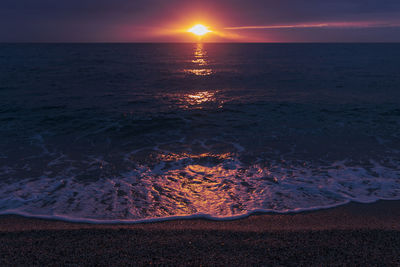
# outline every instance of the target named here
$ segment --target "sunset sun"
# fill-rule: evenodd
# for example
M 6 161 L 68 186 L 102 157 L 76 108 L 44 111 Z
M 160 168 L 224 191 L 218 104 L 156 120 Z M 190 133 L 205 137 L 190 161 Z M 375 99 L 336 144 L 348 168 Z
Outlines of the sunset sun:
M 206 26 L 199 24 L 198 24 L 194 26 L 187 31 L 190 32 L 196 35 L 201 36 L 202 36 L 210 32 L 211 32 Z

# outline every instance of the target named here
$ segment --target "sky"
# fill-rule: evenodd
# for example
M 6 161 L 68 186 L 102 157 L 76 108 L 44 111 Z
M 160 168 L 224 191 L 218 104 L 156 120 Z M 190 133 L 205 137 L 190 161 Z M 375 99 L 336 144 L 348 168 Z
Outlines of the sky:
M 400 42 L 400 0 L 200 0 L 56 0 L 0 0 L 0 42 L 191 42 L 198 41 L 194 35 L 185 31 L 198 22 L 207 26 L 214 32 L 203 37 L 202 41 L 217 42 Z

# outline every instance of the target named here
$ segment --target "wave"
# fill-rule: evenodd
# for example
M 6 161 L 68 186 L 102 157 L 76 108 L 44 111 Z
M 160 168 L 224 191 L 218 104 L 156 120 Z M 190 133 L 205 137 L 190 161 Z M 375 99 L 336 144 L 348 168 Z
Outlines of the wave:
M 25 179 L 17 182 L 3 183 L 0 189 L 0 214 L 15 214 L 45 218 L 53 218 L 71 221 L 101 223 L 124 222 L 143 222 L 183 218 L 234 219 L 241 218 L 257 212 L 287 213 L 326 208 L 342 205 L 351 201 L 368 203 L 383 199 L 388 200 L 400 200 L 400 171 L 396 162 L 382 164 L 371 160 L 369 165 L 358 166 L 350 161 L 344 161 L 327 164 L 293 160 L 285 160 L 265 162 L 249 165 L 242 163 L 236 156 L 229 153 L 221 154 L 165 154 L 160 152 L 151 165 L 136 165 L 135 169 L 122 173 L 117 177 L 108 177 L 96 179 L 79 175 L 82 170 L 71 168 L 65 171 L 62 177 L 48 177 L 44 175 L 36 179 Z M 126 160 L 138 162 L 137 156 L 145 160 L 152 157 L 147 154 L 141 155 L 142 150 L 126 155 Z M 94 170 L 100 168 L 113 168 L 98 159 L 93 159 Z

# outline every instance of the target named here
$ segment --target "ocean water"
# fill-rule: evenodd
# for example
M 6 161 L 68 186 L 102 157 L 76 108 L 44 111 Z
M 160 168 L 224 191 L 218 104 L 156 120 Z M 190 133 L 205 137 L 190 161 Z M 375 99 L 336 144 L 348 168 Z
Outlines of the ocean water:
M 236 218 L 257 211 L 284 213 L 338 206 L 351 201 L 372 202 L 382 199 L 400 199 L 400 44 L 0 44 L 0 214 L 15 214 L 91 222 L 130 222 L 183 217 L 203 216 L 218 219 Z

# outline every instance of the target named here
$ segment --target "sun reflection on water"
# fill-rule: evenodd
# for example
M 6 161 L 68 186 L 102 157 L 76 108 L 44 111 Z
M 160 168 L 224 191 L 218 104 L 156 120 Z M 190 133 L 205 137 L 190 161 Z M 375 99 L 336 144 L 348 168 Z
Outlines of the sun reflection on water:
M 174 93 L 169 95 L 173 100 L 177 104 L 184 109 L 202 109 L 207 107 L 210 108 L 222 108 L 223 101 L 217 97 L 219 92 L 218 90 L 204 90 L 192 91 L 191 92 L 179 93 Z M 191 66 L 183 70 L 184 73 L 193 75 L 198 76 L 208 76 L 213 74 L 213 70 L 210 66 L 208 59 L 207 52 L 202 43 L 198 43 L 195 48 L 193 53 L 193 57 L 188 61 Z
M 193 74 L 197 76 L 207 76 L 212 74 L 213 70 L 210 68 L 206 68 L 206 66 L 208 66 L 207 56 L 207 52 L 204 48 L 202 43 L 198 43 L 194 52 L 194 58 L 191 62 L 196 65 L 193 67 L 195 68 L 185 69 L 184 72 L 189 74 Z
M 192 63 L 194 63 L 200 66 L 204 66 L 207 65 L 207 61 L 201 58 L 197 59 L 192 60 Z
M 222 108 L 223 106 L 224 101 L 218 99 L 217 94 L 219 93 L 218 89 L 213 91 L 209 90 L 210 91 L 201 91 L 193 93 L 189 93 L 181 95 L 178 96 L 178 100 L 181 106 L 185 109 L 202 109 L 207 107 Z
M 223 108 L 226 101 L 222 95 L 220 90 L 202 90 L 196 91 L 190 90 L 190 92 L 185 92 L 169 93 L 156 96 L 156 97 L 169 101 L 170 105 L 186 110 L 211 109 L 218 109 Z
M 229 200 L 232 189 L 228 189 L 226 184 L 221 181 L 234 175 L 236 169 L 227 169 L 223 167 L 223 163 L 227 160 L 232 159 L 233 155 L 230 153 L 213 153 L 209 152 L 196 154 L 197 153 L 160 153 L 158 159 L 165 162 L 169 169 L 164 170 L 164 175 L 165 179 L 158 179 L 156 192 L 160 192 L 160 201 L 164 203 L 171 203 L 171 210 L 173 210 L 175 215 L 183 215 L 188 212 L 195 213 L 205 213 L 212 207 L 217 210 L 212 211 L 223 210 L 228 215 L 233 214 L 231 208 L 226 208 L 226 200 Z
M 212 102 L 216 101 L 215 93 L 219 91 L 214 92 L 208 91 L 201 91 L 203 92 L 198 92 L 194 94 L 187 94 L 185 97 L 185 102 L 186 102 L 190 105 L 198 105 L 207 102 Z
M 169 152 L 171 153 L 161 153 L 157 155 L 157 157 L 160 161 L 171 162 L 177 162 L 184 159 L 196 160 L 212 162 L 216 163 L 217 162 L 219 163 L 225 160 L 229 159 L 233 157 L 233 153 L 216 153 L 208 152 L 196 154 L 197 153 L 180 152 L 182 153 L 175 153 Z
M 212 74 L 212 70 L 208 69 L 189 69 L 184 71 L 189 74 L 193 74 L 197 76 L 207 76 Z

